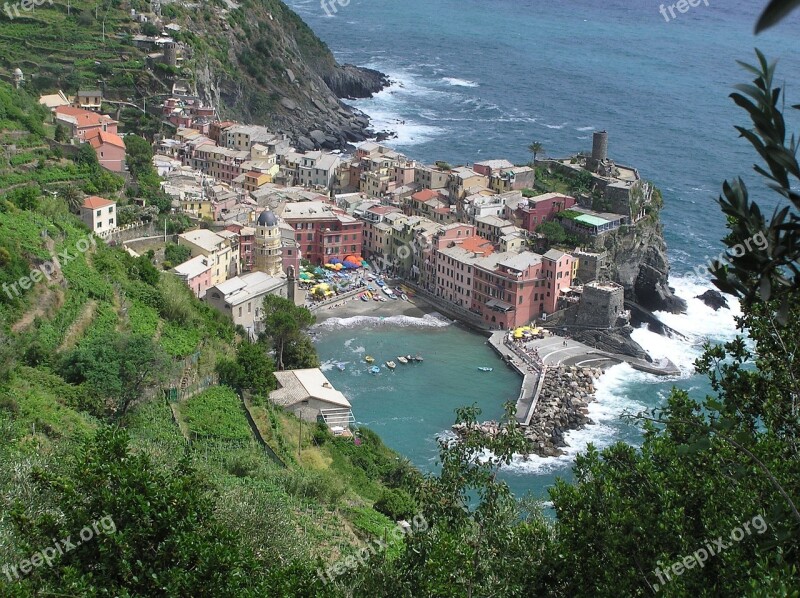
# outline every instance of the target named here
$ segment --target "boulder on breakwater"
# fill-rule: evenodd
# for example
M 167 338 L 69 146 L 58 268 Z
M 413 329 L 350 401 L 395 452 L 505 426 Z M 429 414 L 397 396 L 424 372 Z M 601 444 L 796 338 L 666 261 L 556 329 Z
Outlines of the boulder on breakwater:
M 568 446 L 563 437 L 568 431 L 581 429 L 594 422 L 588 417 L 588 404 L 595 399 L 595 381 L 602 373 L 601 369 L 576 366 L 562 366 L 548 367 L 536 408 L 529 425 L 523 428 L 524 435 L 528 442 L 529 453 L 544 457 L 552 457 L 564 454 L 563 448 Z M 478 425 L 479 432 L 490 437 L 503 433 L 503 426 L 496 421 L 489 421 Z M 466 427 L 462 424 L 453 425 L 454 432 L 461 437 L 465 434 Z

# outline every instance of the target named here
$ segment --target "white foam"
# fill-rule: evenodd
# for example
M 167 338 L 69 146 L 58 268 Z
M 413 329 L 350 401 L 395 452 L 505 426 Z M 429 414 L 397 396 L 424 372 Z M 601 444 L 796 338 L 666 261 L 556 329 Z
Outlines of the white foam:
M 469 80 L 461 79 L 453 77 L 444 77 L 442 80 L 452 86 L 467 87 L 473 88 L 479 86 L 479 84 L 475 82 Z
M 330 318 L 314 326 L 318 330 L 334 330 L 346 328 L 360 328 L 390 326 L 399 327 L 442 328 L 451 325 L 452 321 L 437 313 L 426 314 L 422 317 L 415 317 L 403 315 L 398 315 L 386 317 L 368 316 L 356 316 L 345 318 Z
M 583 127 L 578 127 L 577 126 L 576 131 L 583 132 L 594 131 L 596 128 L 593 126 L 585 126 Z

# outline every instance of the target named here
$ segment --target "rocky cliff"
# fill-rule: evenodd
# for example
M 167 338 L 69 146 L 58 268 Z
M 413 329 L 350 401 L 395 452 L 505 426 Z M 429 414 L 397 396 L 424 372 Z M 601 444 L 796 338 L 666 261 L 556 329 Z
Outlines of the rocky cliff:
M 596 248 L 604 250 L 608 253 L 607 265 L 600 275 L 624 286 L 626 299 L 635 303 L 651 311 L 668 311 L 676 314 L 686 310 L 686 302 L 675 295 L 668 284 L 669 266 L 663 234 L 657 211 L 652 213 L 635 224 L 623 227 L 598 238 Z
M 254 124 L 263 124 L 290 135 L 301 149 L 344 147 L 348 143 L 362 141 L 369 135 L 367 118 L 343 103 L 339 98 L 361 98 L 370 96 L 388 84 L 387 78 L 380 72 L 351 65 L 339 65 L 327 47 L 295 13 L 279 0 L 247 0 L 240 4 L 204 3 L 201 10 L 191 9 L 189 4 L 174 4 L 169 7 L 184 30 L 175 36 L 190 48 L 184 67 L 197 94 L 220 108 L 221 115 Z

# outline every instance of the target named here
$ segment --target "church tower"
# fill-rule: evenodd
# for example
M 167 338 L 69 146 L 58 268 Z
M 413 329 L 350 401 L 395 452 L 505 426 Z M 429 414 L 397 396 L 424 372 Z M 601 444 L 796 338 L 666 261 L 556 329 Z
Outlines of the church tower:
M 270 210 L 265 210 L 258 217 L 256 224 L 256 233 L 254 243 L 254 250 L 253 267 L 254 271 L 261 271 L 271 276 L 280 276 L 282 272 L 282 248 L 281 235 L 278 220 L 274 213 Z

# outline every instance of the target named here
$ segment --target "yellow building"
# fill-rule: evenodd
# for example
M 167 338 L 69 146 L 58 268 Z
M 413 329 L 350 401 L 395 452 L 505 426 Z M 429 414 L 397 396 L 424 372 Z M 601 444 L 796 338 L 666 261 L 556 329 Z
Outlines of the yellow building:
M 238 256 L 234 254 L 229 240 L 207 229 L 198 229 L 178 235 L 178 244 L 189 248 L 193 257 L 200 255 L 208 256 L 211 269 L 211 285 L 216 285 L 238 274 Z

